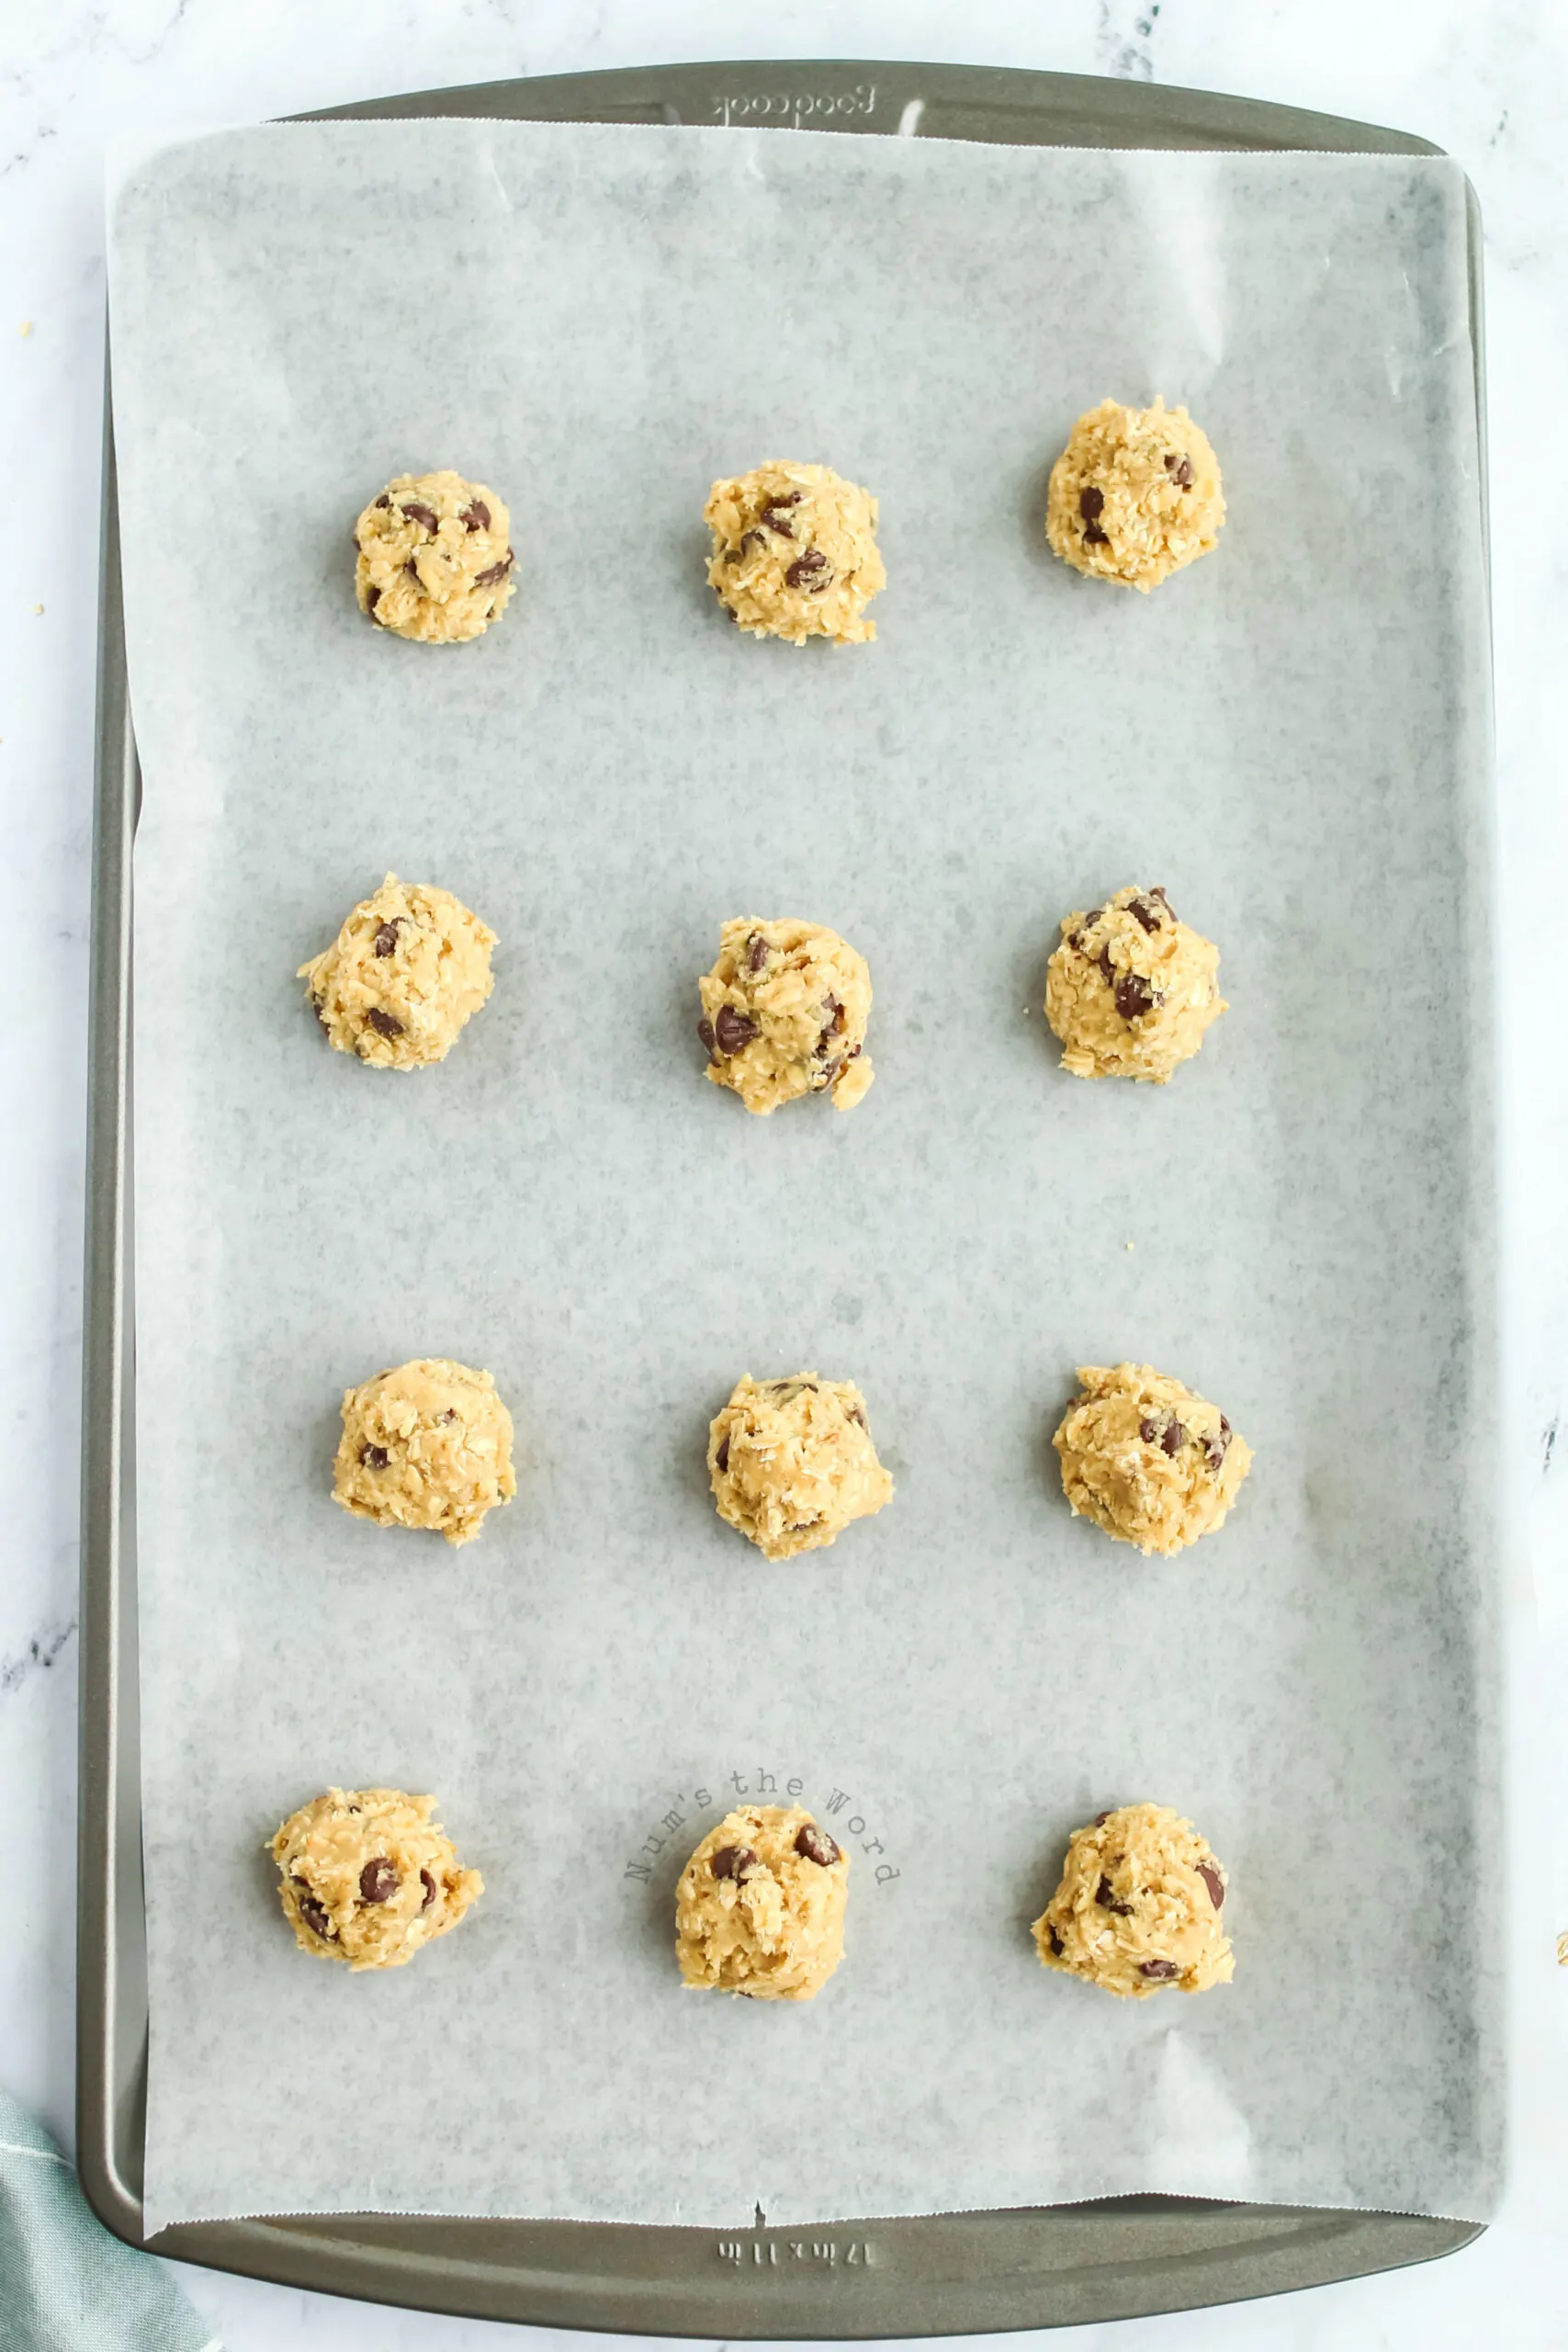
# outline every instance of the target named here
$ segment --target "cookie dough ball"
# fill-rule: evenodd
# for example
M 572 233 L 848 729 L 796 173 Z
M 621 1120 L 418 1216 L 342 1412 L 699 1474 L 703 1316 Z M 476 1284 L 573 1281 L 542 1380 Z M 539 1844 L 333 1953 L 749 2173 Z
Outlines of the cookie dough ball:
M 867 492 L 823 466 L 770 461 L 745 476 L 715 483 L 704 513 L 715 538 L 707 578 L 734 621 L 755 638 L 776 637 L 800 646 L 811 636 L 843 644 L 871 641 L 877 634 L 864 609 L 886 583 L 886 571 L 876 545 L 877 503 Z
M 344 1791 L 334 1788 L 299 1809 L 282 1824 L 268 1845 L 281 1875 L 280 1902 L 300 1948 L 317 1956 L 345 1962 L 355 1971 L 402 1966 L 427 1944 L 455 1928 L 484 1890 L 480 1873 L 459 1866 L 452 1844 L 432 1817 L 436 1800 L 388 1789 Z
M 1137 1545 L 1145 1554 L 1173 1555 L 1222 1526 L 1251 1464 L 1251 1451 L 1215 1406 L 1149 1366 L 1123 1363 L 1113 1367 L 1084 1367 L 1077 1374 L 1084 1393 L 1069 1408 L 1055 1434 L 1065 1491 L 1074 1514 L 1087 1516 L 1111 1536 Z
M 1032 1930 L 1041 1959 L 1046 1967 L 1072 1973 L 1119 1996 L 1139 1999 L 1167 1988 L 1197 1994 L 1232 1978 L 1234 1962 L 1222 1922 L 1227 1874 L 1190 1823 L 1167 1807 L 1138 1804 L 1099 1815 L 1094 1824 L 1073 1832 L 1060 1884 Z
M 514 1496 L 512 1419 L 488 1371 L 477 1371 L 449 1360 L 417 1360 L 381 1373 L 344 1395 L 343 1433 L 335 1461 L 334 1498 L 351 1513 L 381 1523 L 438 1532 L 457 1546 L 478 1535 L 487 1511 Z
M 315 1012 L 333 1046 L 378 1067 L 408 1069 L 441 1061 L 471 1015 L 487 1001 L 493 985 L 489 961 L 497 936 L 454 896 L 440 888 L 402 883 L 389 873 L 378 891 L 354 908 L 331 947 L 300 967 Z
M 1214 547 L 1225 513 L 1219 466 L 1210 441 L 1181 407 L 1168 411 L 1159 398 L 1149 409 L 1132 408 L 1110 399 L 1079 418 L 1050 476 L 1046 516 L 1047 539 L 1056 554 L 1081 572 L 1146 592 Z
M 477 638 L 502 612 L 513 592 L 510 519 L 506 505 L 489 489 L 446 469 L 430 474 L 399 476 L 361 513 L 355 526 L 355 588 L 359 605 L 379 627 L 405 639 L 426 643 L 456 643 Z
M 708 1079 L 739 1093 L 748 1112 L 762 1115 L 807 1092 L 827 1091 L 835 1110 L 852 1110 L 871 1088 L 874 1073 L 863 1046 L 873 995 L 868 967 L 863 957 L 834 932 L 804 922 L 736 918 L 723 923 L 718 961 L 698 982 L 703 1011 L 697 1033 L 708 1054 Z
M 1080 1077 L 1123 1076 L 1164 1085 L 1179 1064 L 1198 1053 L 1208 1027 L 1227 1009 L 1217 984 L 1219 952 L 1214 944 L 1178 919 L 1161 889 L 1129 887 L 1090 911 L 1076 911 L 1062 922 L 1063 941 L 1049 959 L 1044 1009 L 1051 1027 L 1063 1045 L 1062 1067 Z
M 781 1560 L 829 1544 L 854 1520 L 878 1512 L 892 1498 L 893 1483 L 878 1458 L 868 1430 L 864 1398 L 854 1384 L 822 1381 L 813 1371 L 759 1384 L 744 1376 L 711 1427 L 707 1462 L 718 1514 L 750 1539 L 769 1560 Z
M 739 1807 L 701 1841 L 682 1873 L 676 1897 L 676 1951 L 682 1978 L 689 1988 L 721 1990 L 761 1999 L 809 2000 L 830 1977 L 841 1959 L 849 1858 L 803 1808 Z

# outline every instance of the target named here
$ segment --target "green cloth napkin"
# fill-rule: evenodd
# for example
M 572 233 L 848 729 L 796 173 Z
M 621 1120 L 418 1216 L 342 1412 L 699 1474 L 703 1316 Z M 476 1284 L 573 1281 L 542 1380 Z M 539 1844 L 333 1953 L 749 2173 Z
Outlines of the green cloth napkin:
M 0 2352 L 221 2352 L 220 2341 L 156 2258 L 123 2245 L 98 2222 L 82 2194 L 73 2168 L 26 2110 L 0 2091 Z

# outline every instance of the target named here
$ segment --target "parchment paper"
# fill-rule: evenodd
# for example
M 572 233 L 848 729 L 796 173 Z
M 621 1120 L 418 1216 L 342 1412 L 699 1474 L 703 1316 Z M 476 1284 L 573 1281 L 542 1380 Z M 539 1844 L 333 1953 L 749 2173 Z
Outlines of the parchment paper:
M 1501 2144 L 1486 665 L 1461 175 L 1448 161 L 1056 153 L 824 136 L 442 123 L 243 130 L 167 148 L 122 185 L 113 227 L 114 372 L 134 703 L 146 787 L 136 863 L 138 1468 L 150 1966 L 149 2223 L 276 2209 L 378 2208 L 737 2225 L 1161 2191 L 1486 2214 Z M 853 1854 L 847 1962 L 811 2007 L 764 2008 L 683 1993 L 671 1954 L 672 1883 L 695 1838 L 763 1776 L 818 1808 Z M 1232 1871 L 1233 1988 L 1134 2007 L 1043 1973 L 1027 1936 L 1076 1824 L 1145 1797 L 1193 1815 Z M 284 1813 L 331 1781 L 428 1788 L 489 1892 L 457 1935 L 385 1980 L 309 1963 L 284 1931 L 262 1842 Z M 732 912 L 811 914 L 843 931 L 872 965 L 876 1089 L 849 1118 L 810 1102 L 763 1123 L 702 1081 L 694 986 Z M 739 639 L 703 583 L 708 482 L 773 455 L 829 461 L 880 496 L 888 580 L 874 649 L 796 650 Z M 1048 1442 L 1080 1361 L 1162 1366 L 1223 1403 L 1258 1464 L 1224 1532 L 1163 1567 L 1069 1518 Z M 1044 548 L 1043 477 L 1081 408 L 1156 393 L 1189 403 L 1222 454 L 1231 515 L 1218 553 L 1147 600 L 1078 581 Z M 292 974 L 389 867 L 454 888 L 500 932 L 497 993 L 443 1068 L 393 1078 L 327 1052 Z M 328 1492 L 341 1390 L 382 1365 L 428 1352 L 490 1366 L 519 1422 L 521 1493 L 468 1550 L 348 1521 Z M 1058 918 L 1136 878 L 1220 942 L 1231 1012 L 1167 1091 L 1065 1077 L 1038 1007 Z M 713 1514 L 704 1430 L 737 1377 L 811 1367 L 862 1382 L 897 1498 L 826 1553 L 771 1569 Z M 353 605 L 352 519 L 389 475 L 453 464 L 510 500 L 522 590 L 499 629 L 457 651 L 379 639 Z

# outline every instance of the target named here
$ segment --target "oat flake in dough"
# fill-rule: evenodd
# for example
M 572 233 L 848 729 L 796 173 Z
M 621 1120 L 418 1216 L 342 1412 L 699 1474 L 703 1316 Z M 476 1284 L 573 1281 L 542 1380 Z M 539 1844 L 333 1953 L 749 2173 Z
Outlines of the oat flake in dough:
M 756 1999 L 803 2001 L 814 1998 L 841 1961 L 849 1859 L 807 1811 L 797 1807 L 746 1806 L 733 1811 L 702 1840 L 682 1871 L 676 1894 L 676 1953 L 687 1987 L 725 1991 Z
M 1049 479 L 1046 532 L 1053 551 L 1085 575 L 1147 592 L 1213 548 L 1226 515 L 1219 467 L 1213 448 L 1182 407 L 1168 411 L 1158 398 L 1149 409 L 1131 408 L 1110 399 L 1080 417 Z
M 870 641 L 876 636 L 875 623 L 864 617 L 867 605 L 886 584 L 886 571 L 876 545 L 877 503 L 867 492 L 823 466 L 773 460 L 739 478 L 715 482 L 704 513 L 715 540 L 707 578 L 732 619 L 751 637 L 777 637 L 798 646 L 817 636 L 840 645 Z
M 502 613 L 515 588 L 508 509 L 490 489 L 444 469 L 428 474 L 399 476 L 362 512 L 355 526 L 355 591 L 360 608 L 383 630 L 413 641 L 434 644 L 457 643 L 477 638 Z
M 444 1058 L 470 1016 L 486 1002 L 493 984 L 489 960 L 497 936 L 451 893 L 427 886 L 404 884 L 389 873 L 378 891 L 354 908 L 331 946 L 299 968 L 316 1014 L 333 1046 L 374 1066 L 400 1069 L 428 1066 Z
M 456 1546 L 477 1537 L 488 1510 L 515 1495 L 511 1453 L 513 1425 L 490 1374 L 448 1360 L 416 1360 L 385 1371 L 344 1394 L 343 1432 L 334 1464 L 334 1498 L 351 1513 L 387 1525 L 436 1532 Z
M 866 961 L 832 930 L 794 919 L 769 921 L 753 917 L 730 919 L 722 924 L 720 956 L 698 983 L 702 1010 L 697 1034 L 708 1055 L 708 1080 L 738 1093 L 747 1111 L 762 1116 L 807 1092 L 827 1092 L 835 1109 L 847 1112 L 863 1099 L 874 1077 L 864 1046 L 873 992 Z
M 1235 1962 L 1222 1923 L 1227 1874 L 1192 1825 L 1170 1809 L 1144 1804 L 1109 1811 L 1072 1835 L 1060 1884 L 1032 1930 L 1044 1966 L 1078 1976 L 1114 1995 L 1139 1999 L 1166 1989 L 1195 1994 L 1231 1980 Z
M 267 1846 L 279 1870 L 281 1906 L 301 1950 L 359 1971 L 402 1966 L 429 1943 L 456 1927 L 484 1889 L 479 1871 L 460 1867 L 449 1838 L 432 1818 L 436 1800 L 388 1789 L 345 1791 L 333 1788 L 300 1808 L 282 1824 Z
M 758 1384 L 745 1375 L 711 1425 L 708 1453 L 710 1481 L 718 1513 L 773 1561 L 830 1544 L 854 1520 L 878 1512 L 893 1495 L 893 1481 L 879 1461 L 867 1427 L 865 1400 L 854 1384 L 824 1381 L 811 1371 Z
M 1117 1076 L 1165 1085 L 1181 1062 L 1198 1054 L 1209 1026 L 1228 1008 L 1217 987 L 1219 952 L 1213 943 L 1178 919 L 1160 888 L 1119 889 L 1104 905 L 1064 918 L 1062 942 L 1049 958 L 1044 1008 L 1050 1026 L 1063 1044 L 1061 1066 L 1077 1077 Z
M 1217 1407 L 1149 1366 L 1124 1363 L 1112 1367 L 1082 1367 L 1077 1374 L 1084 1393 L 1068 1409 L 1055 1434 L 1065 1492 L 1075 1515 L 1085 1515 L 1112 1537 L 1135 1544 L 1145 1554 L 1172 1555 L 1222 1526 L 1250 1465 L 1253 1454 Z

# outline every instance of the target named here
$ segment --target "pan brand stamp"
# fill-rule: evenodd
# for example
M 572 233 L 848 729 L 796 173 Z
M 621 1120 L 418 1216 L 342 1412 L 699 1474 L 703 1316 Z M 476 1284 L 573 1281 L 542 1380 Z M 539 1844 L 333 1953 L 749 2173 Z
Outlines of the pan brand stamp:
M 719 2259 L 739 2265 L 750 2260 L 753 2267 L 786 2268 L 793 2261 L 835 2267 L 841 2260 L 846 2267 L 876 2267 L 876 2257 L 872 2241 L 802 2240 L 718 2240 L 716 2249 Z
M 868 1834 L 868 1821 L 848 1792 L 832 1784 L 825 1800 L 807 1793 L 805 1781 L 798 1775 L 784 1777 L 760 1766 L 750 1772 L 731 1771 L 715 1791 L 701 1785 L 689 1793 L 681 1792 L 641 1842 L 635 1858 L 624 1863 L 623 1877 L 646 1884 L 650 1882 L 654 1864 L 667 1844 L 687 1826 L 693 1815 L 713 1808 L 716 1803 L 728 1808 L 745 1799 L 787 1805 L 806 1804 L 825 1823 L 831 1822 L 835 1838 L 841 1845 L 852 1842 L 868 1858 L 875 1858 L 873 1879 L 877 1885 L 887 1885 L 900 1877 L 902 1871 L 886 1859 L 886 1846 L 879 1837 Z
M 868 118 L 875 111 L 876 85 L 861 84 L 846 93 L 792 96 L 784 92 L 724 95 L 713 100 L 709 119 L 726 125 L 750 120 L 766 120 L 800 128 L 825 121 L 829 118 Z

